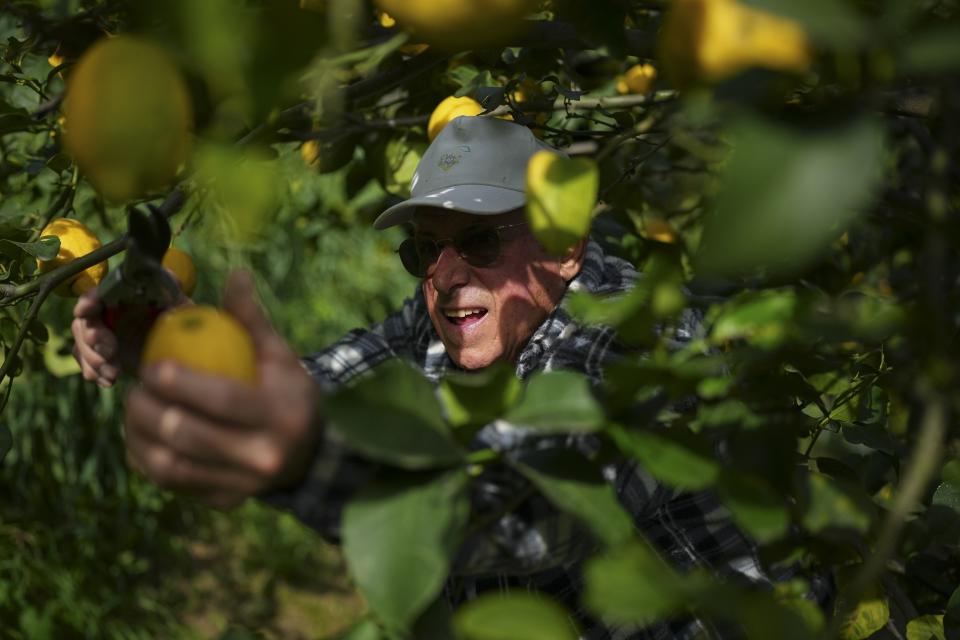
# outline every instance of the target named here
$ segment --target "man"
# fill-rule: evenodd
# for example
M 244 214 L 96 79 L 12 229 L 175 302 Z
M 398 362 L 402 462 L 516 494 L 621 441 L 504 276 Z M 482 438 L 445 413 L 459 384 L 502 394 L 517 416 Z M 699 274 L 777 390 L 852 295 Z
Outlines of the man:
M 514 363 L 520 379 L 540 370 L 573 369 L 601 383 L 604 364 L 625 354 L 609 328 L 582 326 L 573 321 L 561 303 L 569 290 L 614 293 L 628 290 L 639 276 L 628 263 L 605 254 L 597 243 L 583 239 L 560 256 L 548 255 L 537 243 L 523 217 L 526 162 L 536 151 L 549 148 L 521 126 L 486 117 L 461 117 L 447 126 L 425 153 L 412 184 L 412 198 L 385 211 L 375 222 L 377 229 L 410 222 L 415 233 L 398 250 L 406 269 L 423 280 L 414 297 L 376 328 L 355 331 L 322 352 L 301 361 L 276 334 L 254 300 L 249 277 L 234 273 L 225 289 L 224 306 L 248 328 L 257 346 L 261 381 L 255 390 L 190 372 L 168 362 L 141 372 L 142 385 L 128 395 L 125 427 L 130 463 L 161 486 L 189 493 L 212 506 L 229 507 L 253 495 L 290 510 L 331 540 L 337 540 L 341 508 L 370 475 L 373 464 L 347 451 L 323 427 L 323 396 L 390 359 L 401 358 L 415 364 L 430 381 L 456 370 L 479 370 L 501 361 Z M 586 638 L 689 638 L 701 632 L 724 635 L 711 624 L 687 617 L 634 632 L 606 629 L 579 609 L 580 563 L 592 548 L 592 541 L 535 493 L 469 540 L 460 551 L 444 593 L 449 603 L 456 605 L 487 589 L 510 587 L 545 591 L 576 611 Z M 768 584 L 753 546 L 730 522 L 726 512 L 710 494 L 682 495 L 666 489 L 626 461 L 604 470 L 640 531 L 681 569 L 704 563 L 720 574 Z M 99 322 L 96 298 L 88 295 L 77 303 L 73 328 L 77 356 L 86 378 L 108 386 L 117 378 L 116 341 Z M 534 438 L 499 422 L 480 430 L 474 444 L 508 453 L 533 446 L 568 448 L 589 455 L 597 444 L 588 436 Z M 473 495 L 475 511 L 493 513 L 523 491 L 527 482 L 507 470 L 493 469 L 475 480 Z M 696 324 L 687 320 L 675 337 L 689 340 Z

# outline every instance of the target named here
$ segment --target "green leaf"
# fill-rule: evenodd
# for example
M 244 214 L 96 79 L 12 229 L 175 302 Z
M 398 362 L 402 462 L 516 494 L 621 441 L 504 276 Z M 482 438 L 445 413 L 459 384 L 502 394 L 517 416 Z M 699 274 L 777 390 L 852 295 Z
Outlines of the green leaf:
M 856 606 L 843 623 L 839 635 L 840 640 L 864 640 L 885 626 L 890 617 L 889 602 L 882 589 L 878 584 L 874 583 L 868 589 Z M 836 601 L 835 606 L 837 610 L 845 606 L 845 588 L 852 580 L 859 566 L 844 566 L 835 571 L 840 589 L 840 594 Z
M 947 603 L 943 622 L 945 634 L 952 640 L 960 639 L 960 586 L 953 592 Z
M 543 596 L 532 593 L 513 592 L 506 594 L 491 594 L 482 596 L 468 603 L 456 613 L 454 625 L 459 637 L 465 640 L 514 640 L 518 638 L 525 640 L 575 640 L 580 636 L 571 619 L 571 615 L 555 602 Z
M 827 529 L 836 528 L 852 529 L 860 533 L 866 533 L 871 523 L 870 517 L 855 500 L 834 481 L 819 473 L 810 473 L 809 478 L 809 504 L 803 518 L 804 527 L 812 533 L 819 533 Z
M 951 459 L 945 463 L 941 472 L 941 478 L 943 482 L 955 485 L 960 486 L 960 460 L 956 459 Z
M 767 483 L 756 476 L 744 474 L 733 470 L 725 469 L 720 476 L 719 493 L 722 501 L 729 509 L 736 523 L 758 542 L 762 544 L 779 538 L 786 533 L 790 521 L 784 501 Z
M 398 360 L 379 366 L 373 376 L 338 392 L 328 399 L 326 409 L 330 427 L 343 437 L 347 445 L 378 461 L 408 469 L 419 469 L 453 465 L 463 460 L 464 453 L 452 439 L 441 416 L 441 408 L 435 396 L 433 386 L 417 371 Z
M 16 257 L 25 254 L 32 256 L 38 260 L 47 261 L 54 259 L 58 254 L 60 246 L 60 241 L 58 237 L 54 236 L 47 236 L 35 242 L 19 242 L 8 239 L 0 239 L 0 245 L 12 245 L 5 250 L 0 246 L 0 252 Z
M 567 158 L 549 151 L 539 151 L 530 159 L 527 169 L 527 218 L 536 238 L 545 250 L 555 255 L 561 255 L 570 247 L 586 236 L 589 229 L 598 192 L 599 171 L 595 161 L 581 158 Z
M 927 615 L 921 616 L 912 620 L 907 623 L 906 630 L 907 640 L 946 640 L 944 625 L 944 615 Z
M 535 375 L 529 381 L 519 402 L 505 414 L 504 419 L 516 425 L 533 428 L 545 432 L 581 432 L 594 431 L 599 428 L 604 418 L 602 409 L 592 394 L 589 381 L 583 375 L 567 371 L 558 371 Z
M 799 271 L 814 261 L 851 223 L 873 196 L 885 159 L 882 128 L 875 120 L 865 118 L 821 133 L 810 129 L 793 129 L 758 119 L 743 119 L 732 131 L 733 154 L 725 170 L 714 214 L 706 221 L 697 266 L 702 275 L 739 276 L 761 270 L 778 275 Z
M 711 580 L 704 574 L 696 573 L 683 577 L 667 565 L 645 541 L 637 539 L 622 547 L 595 557 L 586 563 L 584 573 L 586 586 L 583 601 L 587 609 L 604 620 L 619 624 L 644 626 L 677 613 L 694 602 L 698 593 L 708 588 Z
M 43 346 L 43 357 L 46 368 L 52 375 L 58 378 L 79 374 L 81 372 L 81 368 L 71 351 L 69 341 L 66 337 L 55 331 L 49 330 L 49 340 Z
M 527 478 L 559 509 L 574 515 L 583 521 L 599 539 L 608 545 L 620 544 L 634 535 L 633 521 L 620 504 L 612 487 L 602 477 L 600 470 L 579 455 L 569 451 L 543 451 L 524 456 L 515 466 Z
M 945 482 L 939 485 L 935 491 L 932 499 L 931 504 L 948 508 L 959 514 L 960 514 L 960 486 Z
M 903 49 L 901 57 L 901 70 L 910 73 L 919 73 L 934 74 L 949 73 L 960 69 L 960 26 L 954 25 L 940 26 L 912 34 L 910 40 Z
M 453 374 L 446 377 L 440 383 L 439 392 L 449 423 L 456 427 L 469 425 L 482 426 L 501 416 L 519 397 L 524 386 L 516 376 L 514 367 L 508 363 L 498 363 L 476 372 Z
M 441 589 L 449 569 L 449 563 L 469 516 L 468 478 L 463 470 L 441 474 L 411 474 L 401 477 L 381 480 L 356 495 L 344 509 L 342 530 L 344 556 L 356 584 L 379 619 L 391 628 L 405 629 L 429 606 Z
M 718 346 L 733 340 L 746 340 L 749 344 L 766 349 L 776 348 L 789 336 L 790 326 L 799 304 L 795 292 L 788 290 L 768 290 L 756 292 L 748 292 L 725 304 L 713 325 L 710 334 L 710 341 Z
M 608 431 L 621 451 L 639 460 L 645 469 L 657 479 L 670 486 L 686 490 L 699 490 L 712 486 L 720 476 L 720 465 L 710 454 L 706 447 L 694 440 L 691 434 L 679 431 L 651 431 L 627 430 L 617 426 L 610 426 Z
M 385 637 L 377 624 L 372 620 L 366 618 L 353 627 L 345 634 L 339 637 L 339 640 L 384 640 Z

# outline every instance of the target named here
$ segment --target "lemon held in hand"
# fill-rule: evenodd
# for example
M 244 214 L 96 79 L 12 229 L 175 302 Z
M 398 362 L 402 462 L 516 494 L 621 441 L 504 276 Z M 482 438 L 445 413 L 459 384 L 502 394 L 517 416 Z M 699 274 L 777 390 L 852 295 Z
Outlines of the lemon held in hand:
M 176 308 L 160 315 L 147 337 L 141 359 L 142 366 L 149 366 L 165 360 L 171 360 L 186 368 L 202 373 L 226 378 L 251 385 L 257 382 L 257 368 L 255 347 L 250 336 L 243 326 L 232 316 L 214 307 L 197 305 Z
M 58 218 L 50 222 L 41 232 L 41 237 L 56 236 L 60 241 L 60 248 L 56 257 L 51 260 L 38 260 L 38 270 L 43 273 L 68 263 L 101 247 L 101 242 L 93 232 L 81 222 L 68 218 Z M 79 296 L 97 286 L 106 274 L 108 269 L 107 262 L 103 261 L 94 265 L 57 287 L 54 292 L 62 296 Z
M 188 90 L 178 69 L 163 49 L 145 40 L 129 36 L 103 38 L 90 47 L 67 78 L 64 112 L 69 125 L 64 133 L 65 147 L 90 182 L 108 199 L 121 201 L 140 196 L 171 181 L 189 151 L 192 108 Z

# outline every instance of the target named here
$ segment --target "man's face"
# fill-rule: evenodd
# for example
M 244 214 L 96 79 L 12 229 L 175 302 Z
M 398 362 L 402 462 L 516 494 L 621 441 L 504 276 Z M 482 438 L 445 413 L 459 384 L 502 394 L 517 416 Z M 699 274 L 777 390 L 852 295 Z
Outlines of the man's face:
M 451 243 L 444 244 L 438 260 L 428 268 L 422 287 L 432 322 L 452 360 L 465 369 L 479 369 L 501 360 L 514 361 L 533 332 L 554 309 L 565 291 L 566 284 L 580 269 L 581 253 L 562 259 L 550 256 L 543 251 L 528 228 L 524 225 L 501 231 L 501 256 L 489 266 L 475 267 L 460 257 Z M 423 209 L 415 216 L 414 224 L 416 236 L 438 240 L 457 237 L 470 227 L 511 225 L 524 222 L 523 210 L 495 216 L 478 216 L 460 212 Z

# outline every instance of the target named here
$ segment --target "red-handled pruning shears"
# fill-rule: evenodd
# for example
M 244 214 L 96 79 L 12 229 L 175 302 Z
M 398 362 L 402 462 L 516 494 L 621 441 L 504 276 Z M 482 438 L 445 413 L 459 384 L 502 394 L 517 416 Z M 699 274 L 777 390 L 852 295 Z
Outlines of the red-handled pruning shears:
M 181 295 L 180 287 L 175 279 L 161 264 L 171 240 L 171 230 L 166 217 L 153 208 L 148 208 L 149 214 L 131 207 L 128 211 L 128 226 L 126 255 L 119 268 L 110 272 L 98 286 L 98 295 L 103 307 L 102 317 L 104 322 L 116 335 L 120 346 L 121 365 L 131 371 L 137 366 L 144 339 L 152 323 L 161 312 L 177 303 Z

